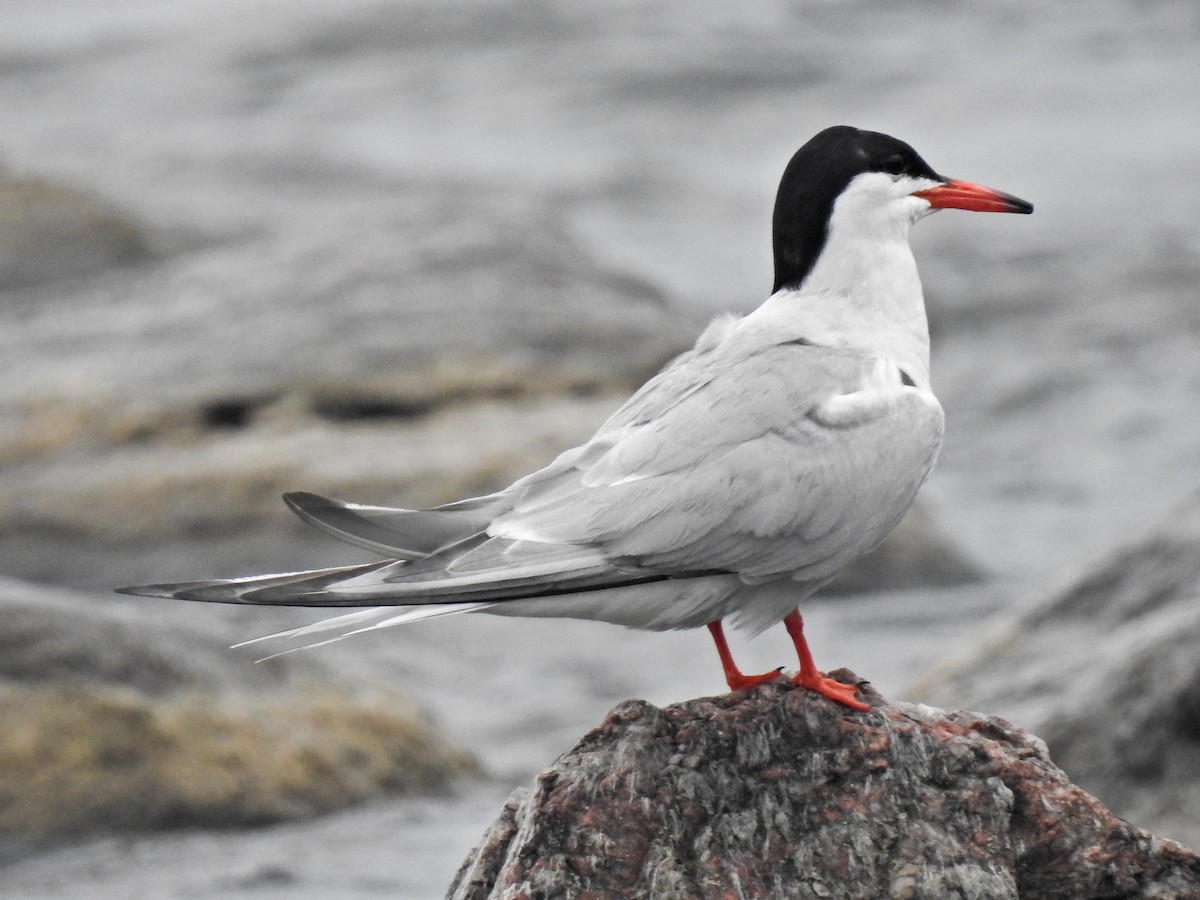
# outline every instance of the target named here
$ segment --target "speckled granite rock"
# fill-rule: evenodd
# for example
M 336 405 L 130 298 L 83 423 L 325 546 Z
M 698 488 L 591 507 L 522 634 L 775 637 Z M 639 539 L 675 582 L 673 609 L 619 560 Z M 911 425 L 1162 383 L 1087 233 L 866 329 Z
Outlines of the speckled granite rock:
M 1119 819 L 1073 783 L 1052 763 L 1041 740 L 1001 719 L 888 701 L 864 685 L 871 713 L 858 714 L 781 683 L 754 690 L 657 708 L 641 701 L 624 702 L 527 790 L 515 795 L 457 875 L 448 895 L 453 900 L 538 897 L 773 898 L 1124 898 L 1200 896 L 1200 857 L 1172 842 L 1160 840 Z M 832 674 L 848 684 L 859 680 L 848 670 Z

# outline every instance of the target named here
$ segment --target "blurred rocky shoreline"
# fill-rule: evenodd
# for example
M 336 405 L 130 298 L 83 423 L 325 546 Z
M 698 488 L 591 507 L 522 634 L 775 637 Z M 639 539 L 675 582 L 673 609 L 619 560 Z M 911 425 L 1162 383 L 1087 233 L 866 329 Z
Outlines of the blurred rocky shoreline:
M 701 635 L 639 635 L 577 623 L 442 622 L 262 665 L 228 644 L 314 619 L 314 613 L 177 606 L 110 595 L 116 585 L 356 562 L 365 557 L 308 530 L 278 502 L 283 490 L 308 490 L 365 502 L 421 507 L 500 487 L 587 436 L 649 373 L 689 344 L 715 311 L 751 309 L 769 290 L 769 214 L 778 172 L 799 142 L 836 122 L 885 130 L 913 143 L 938 170 L 1029 197 L 1038 213 L 1016 224 L 940 214 L 919 226 L 914 241 L 931 311 L 935 386 L 949 417 L 944 455 L 906 529 L 809 612 L 822 666 L 850 665 L 888 693 L 1002 715 L 1043 736 L 1067 773 L 1137 824 L 1196 845 L 1194 684 L 1190 663 L 1196 530 L 1185 501 L 1200 488 L 1199 359 L 1200 177 L 1193 92 L 1200 83 L 1200 17 L 1191 3 L 1090 2 L 1068 9 L 1011 0 L 988 6 L 792 3 L 733 9 L 724 4 L 324 2 L 154 5 L 57 0 L 6 11 L 0 80 L 9 125 L 0 140 L 0 568 L 0 701 L 23 725 L 6 733 L 0 893 L 68 897 L 87 884 L 120 896 L 235 896 L 276 886 L 288 896 L 431 896 L 495 814 L 494 796 L 543 768 L 616 702 L 635 695 L 666 704 L 720 688 Z M 314 822 L 227 836 L 210 827 L 293 820 L 370 798 L 377 804 Z M 380 822 L 414 854 L 401 864 L 369 855 Z M 11 863 L 46 835 L 104 835 Z M 778 665 L 778 650 L 759 640 L 739 651 L 748 664 Z M 241 860 L 242 874 L 212 875 L 221 854 Z M 325 849 L 354 844 L 352 867 Z M 68 726 L 81 744 L 44 742 Z M 195 781 L 167 776 L 203 760 Z M 211 740 L 180 756 L 193 732 Z M 422 743 L 425 763 L 400 752 Z

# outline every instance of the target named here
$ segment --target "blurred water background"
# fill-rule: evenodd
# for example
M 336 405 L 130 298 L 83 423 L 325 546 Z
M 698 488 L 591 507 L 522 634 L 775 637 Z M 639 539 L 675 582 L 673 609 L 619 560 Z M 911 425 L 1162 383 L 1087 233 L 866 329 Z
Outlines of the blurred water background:
M 921 502 L 940 549 L 981 576 L 952 586 L 908 572 L 901 590 L 863 590 L 813 602 L 805 611 L 819 665 L 851 667 L 897 698 L 928 668 L 974 641 L 991 615 L 1043 596 L 1148 529 L 1200 486 L 1200 217 L 1200 9 L 1191 0 L 1039 2 L 610 2 L 226 0 L 0 2 L 0 574 L 13 611 L 74 649 L 49 656 L 86 687 L 100 617 L 120 624 L 120 641 L 153 643 L 159 668 L 192 673 L 234 707 L 256 692 L 250 652 L 219 647 L 319 617 L 315 612 L 198 607 L 111 595 L 114 585 L 360 562 L 362 554 L 305 531 L 277 500 L 281 490 L 312 490 L 362 502 L 423 506 L 499 487 L 582 438 L 718 310 L 750 310 L 771 288 L 769 217 L 778 176 L 795 147 L 831 123 L 882 130 L 912 143 L 939 172 L 1013 192 L 1037 205 L 1032 218 L 939 213 L 913 233 L 933 326 L 935 388 L 947 412 L 946 448 Z M 390 794 L 387 777 L 356 795 L 371 801 L 316 818 L 267 813 L 253 830 L 163 814 L 148 827 L 105 828 L 102 817 L 45 845 L 10 829 L 0 894 L 27 897 L 438 897 L 513 785 L 525 783 L 621 700 L 635 695 L 660 704 L 724 688 L 707 634 L 645 635 L 596 624 L 475 618 L 432 622 L 320 649 L 278 679 L 328 679 L 348 696 L 393 688 L 426 710 L 482 770 L 444 793 Z M 790 662 L 782 632 L 734 645 L 747 670 Z M 13 660 L 34 640 L 29 630 L 3 640 Z M 40 680 L 10 661 L 5 677 L 23 684 Z

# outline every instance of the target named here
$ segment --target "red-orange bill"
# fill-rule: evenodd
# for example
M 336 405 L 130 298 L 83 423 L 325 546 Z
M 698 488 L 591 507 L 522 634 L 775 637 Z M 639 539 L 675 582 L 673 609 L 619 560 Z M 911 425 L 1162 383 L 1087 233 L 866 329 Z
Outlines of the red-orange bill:
M 1026 201 L 1011 195 L 986 187 L 966 182 L 951 179 L 944 184 L 914 192 L 913 195 L 926 200 L 932 208 L 954 208 L 974 211 L 1030 214 L 1033 210 L 1033 205 Z

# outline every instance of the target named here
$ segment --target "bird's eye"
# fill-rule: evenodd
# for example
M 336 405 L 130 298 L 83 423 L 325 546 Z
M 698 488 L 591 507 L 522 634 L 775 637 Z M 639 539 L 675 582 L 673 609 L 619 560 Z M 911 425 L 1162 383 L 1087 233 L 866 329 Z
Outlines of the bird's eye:
M 900 154 L 892 154 L 883 161 L 881 170 L 894 176 L 898 176 L 903 174 L 906 168 L 906 162 Z

